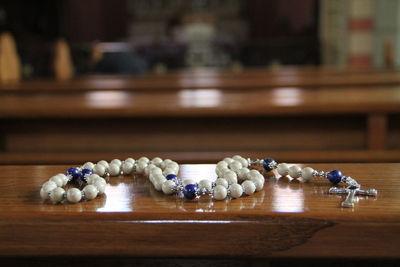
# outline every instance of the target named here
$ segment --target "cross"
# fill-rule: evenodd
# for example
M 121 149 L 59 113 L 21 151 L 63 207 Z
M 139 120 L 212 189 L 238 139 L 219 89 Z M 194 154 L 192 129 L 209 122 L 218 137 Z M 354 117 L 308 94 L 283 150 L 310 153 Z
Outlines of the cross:
M 333 187 L 329 189 L 328 193 L 331 194 L 347 194 L 346 198 L 341 204 L 342 207 L 354 207 L 354 198 L 356 195 L 365 196 L 372 196 L 376 197 L 378 193 L 379 192 L 375 189 L 362 190 L 359 188 L 350 188 L 352 187 L 344 188 Z

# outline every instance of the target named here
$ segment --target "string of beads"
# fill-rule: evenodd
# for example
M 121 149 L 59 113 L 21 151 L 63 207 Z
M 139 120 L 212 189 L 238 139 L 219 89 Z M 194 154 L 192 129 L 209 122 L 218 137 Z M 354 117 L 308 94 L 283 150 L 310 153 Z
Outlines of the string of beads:
M 79 167 L 73 167 L 68 169 L 65 174 L 61 173 L 53 176 L 43 184 L 39 194 L 44 199 L 49 199 L 54 203 L 75 203 L 90 200 L 104 193 L 109 177 L 137 174 L 144 175 L 149 178 L 155 189 L 169 195 L 174 193 L 181 197 L 189 199 L 194 199 L 207 194 L 217 200 L 231 199 L 238 198 L 244 195 L 251 195 L 264 188 L 265 179 L 258 169 L 262 166 L 266 173 L 276 169 L 281 176 L 290 176 L 295 179 L 301 178 L 305 181 L 309 181 L 314 178 L 325 178 L 335 185 L 342 182 L 348 185 L 344 191 L 335 187 L 330 189 L 328 193 L 352 193 L 353 198 L 356 193 L 366 195 L 376 196 L 377 192 L 375 189 L 360 191 L 360 186 L 355 179 L 343 175 L 341 171 L 335 170 L 327 172 L 315 170 L 309 167 L 301 168 L 296 165 L 290 166 L 286 163 L 277 163 L 273 158 L 259 159 L 246 159 L 236 154 L 233 158 L 228 157 L 217 163 L 215 171 L 218 177 L 215 182 L 205 179 L 196 182 L 191 179 L 183 180 L 177 176 L 179 172 L 179 165 L 174 161 L 157 157 L 150 160 L 146 157 L 142 157 L 137 160 L 130 158 L 123 161 L 115 159 L 109 163 L 103 159 L 96 163 L 88 162 Z M 350 198 L 344 205 L 352 205 L 352 199 Z M 63 188 L 68 185 L 76 185 L 66 190 Z
M 171 194 L 175 193 L 179 196 L 189 199 L 193 199 L 205 195 L 210 195 L 216 200 L 222 200 L 228 198 L 240 198 L 243 194 L 250 195 L 263 188 L 265 179 L 263 175 L 257 170 L 249 170 L 249 161 L 237 155 L 232 158 L 226 158 L 217 164 L 216 171 L 218 177 L 215 182 L 205 179 L 201 180 L 197 183 L 191 179 L 182 180 L 177 175 L 179 171 L 179 164 L 169 159 L 162 160 L 161 158 L 157 157 L 150 160 L 144 156 L 137 160 L 130 158 L 123 161 L 115 159 L 109 163 L 103 159 L 96 163 L 88 162 L 79 167 L 73 167 L 68 169 L 65 174 L 60 173 L 52 177 L 41 186 L 40 194 L 43 199 L 49 199 L 54 203 L 74 203 L 91 200 L 104 193 L 109 177 L 122 176 L 134 174 L 142 174 L 149 178 L 155 189 L 166 194 Z M 67 184 L 70 188 L 66 189 Z

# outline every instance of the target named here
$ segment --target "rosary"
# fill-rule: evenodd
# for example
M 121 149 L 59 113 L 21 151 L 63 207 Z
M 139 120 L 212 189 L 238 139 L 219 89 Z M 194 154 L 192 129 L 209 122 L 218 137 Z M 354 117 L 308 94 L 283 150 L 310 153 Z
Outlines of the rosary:
M 273 158 L 259 159 L 246 159 L 236 154 L 233 158 L 228 157 L 217 163 L 215 171 L 218 176 L 215 182 L 205 179 L 201 180 L 197 183 L 191 179 L 183 180 L 177 176 L 179 171 L 179 165 L 174 161 L 157 157 L 150 160 L 146 157 L 142 157 L 137 160 L 130 158 L 123 161 L 115 159 L 109 163 L 103 159 L 96 163 L 88 162 L 79 167 L 73 167 L 68 169 L 65 174 L 61 173 L 53 176 L 41 186 L 40 195 L 43 199 L 50 199 L 54 204 L 61 203 L 76 203 L 91 200 L 104 193 L 109 178 L 134 174 L 139 174 L 147 176 L 156 190 L 168 194 L 173 194 L 191 200 L 207 194 L 216 200 L 233 199 L 252 194 L 263 189 L 265 180 L 264 175 L 258 170 L 261 166 L 266 173 L 276 169 L 281 176 L 289 176 L 295 179 L 301 178 L 306 182 L 316 178 L 326 178 L 334 185 L 342 183 L 347 187 L 333 187 L 329 189 L 328 194 L 342 194 L 347 195 L 345 199 L 341 204 L 342 207 L 354 207 L 355 195 L 368 196 L 377 196 L 377 189 L 362 190 L 356 180 L 348 176 L 344 176 L 339 170 L 332 170 L 328 172 L 315 170 L 309 167 L 301 168 L 295 165 L 290 167 L 287 163 L 277 163 Z M 76 186 L 65 190 L 65 185 Z

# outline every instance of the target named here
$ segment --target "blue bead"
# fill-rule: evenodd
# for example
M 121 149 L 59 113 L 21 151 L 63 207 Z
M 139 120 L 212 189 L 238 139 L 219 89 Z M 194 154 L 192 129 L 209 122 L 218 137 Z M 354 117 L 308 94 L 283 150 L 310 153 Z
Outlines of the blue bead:
M 78 168 L 70 168 L 67 170 L 67 174 L 72 176 L 72 180 L 76 180 L 80 179 L 83 180 L 84 176 L 81 171 L 80 172 Z
M 166 177 L 167 180 L 172 180 L 178 177 L 174 174 L 168 174 Z
M 75 176 L 79 174 L 79 169 L 77 168 L 70 168 L 67 170 L 67 174 L 69 174 L 74 177 Z
M 92 170 L 88 169 L 82 169 L 82 173 L 84 177 L 86 175 L 90 175 L 94 172 Z
M 80 180 L 85 181 L 84 176 L 82 173 L 83 172 L 78 172 L 77 174 L 72 177 L 75 179 L 82 179 Z
M 341 180 L 341 179 L 343 175 L 341 172 L 342 171 L 337 170 L 333 170 L 331 171 L 327 174 L 327 178 L 332 184 L 336 184 L 342 181 Z
M 268 165 L 271 165 L 269 164 L 275 161 L 275 160 L 271 158 L 267 158 L 263 160 L 263 166 L 266 171 L 270 171 L 273 169 Z
M 193 199 L 197 196 L 196 195 L 197 188 L 195 184 L 189 184 L 184 187 L 183 192 L 184 196 L 188 199 Z

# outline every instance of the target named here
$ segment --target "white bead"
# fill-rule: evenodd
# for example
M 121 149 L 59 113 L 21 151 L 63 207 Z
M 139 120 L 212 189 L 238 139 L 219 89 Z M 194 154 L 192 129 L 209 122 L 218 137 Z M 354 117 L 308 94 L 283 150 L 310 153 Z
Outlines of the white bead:
M 243 167 L 242 164 L 238 161 L 234 161 L 229 164 L 229 168 L 235 172 L 237 172 Z
M 175 189 L 176 186 L 174 181 L 170 180 L 166 180 L 162 185 L 162 191 L 166 194 L 170 194 L 174 193 Z
M 214 187 L 213 197 L 217 200 L 222 200 L 226 198 L 227 194 L 227 190 L 224 186 L 220 185 L 218 185 Z
M 111 163 L 109 166 L 109 170 L 108 168 L 110 176 L 116 176 L 120 175 L 120 165 L 119 165 L 115 163 Z
M 239 161 L 242 157 L 239 155 L 235 155 L 231 158 L 237 161 Z
M 100 177 L 96 177 L 92 179 L 92 183 L 90 184 L 94 184 L 98 182 L 101 183 L 103 183 L 105 185 L 107 184 L 106 180 L 104 178 Z
M 162 174 L 158 173 L 152 173 L 149 175 L 149 179 L 153 184 L 155 180 L 164 178 L 165 180 L 165 176 L 161 173 Z
M 253 177 L 249 180 L 253 182 L 256 188 L 255 191 L 259 191 L 263 189 L 264 185 L 264 181 L 262 179 L 255 177 Z
M 162 169 L 165 169 L 168 164 L 174 162 L 170 159 L 167 159 L 163 160 L 163 161 L 160 166 Z
M 156 168 L 158 167 L 153 164 L 148 164 L 146 168 L 144 170 L 144 174 L 147 176 L 151 175 L 150 174 L 151 169 Z
M 168 163 L 166 166 L 166 168 L 171 168 L 175 169 L 176 173 L 180 172 L 179 171 L 179 165 L 175 162 L 171 161 L 173 162 Z
M 174 174 L 177 175 L 178 171 L 174 168 L 167 167 L 163 172 L 164 175 L 166 176 L 170 174 Z
M 82 167 L 83 168 L 93 170 L 93 169 L 95 165 L 95 164 L 91 162 L 87 162 L 83 164 Z
M 135 164 L 135 160 L 132 158 L 128 158 L 123 161 L 125 162 L 129 162 L 133 164 L 134 165 Z
M 149 178 L 149 179 L 152 183 L 156 180 L 154 179 L 161 179 L 161 177 L 165 178 L 165 177 L 162 173 L 154 172 L 155 173 L 150 173 Z
M 279 164 L 278 164 L 277 168 L 277 172 L 282 176 L 287 176 L 289 172 L 289 165 L 285 163 L 281 163 Z
M 246 177 L 247 179 L 251 179 L 253 177 L 259 177 L 260 173 L 258 170 L 251 170 L 247 173 Z
M 62 186 L 64 186 L 68 183 L 69 179 L 69 177 L 68 177 L 64 174 L 62 173 L 58 173 L 60 174 L 55 175 L 59 177 L 63 180 L 63 182 Z
M 150 160 L 146 157 L 142 157 L 138 159 L 138 162 L 143 162 L 148 163 Z
M 125 176 L 126 175 L 131 174 L 132 170 L 133 170 L 133 166 L 134 166 L 132 162 L 126 161 L 125 160 L 122 166 L 122 170 Z
M 204 179 L 202 180 L 200 180 L 198 184 L 198 188 L 201 190 L 211 190 L 212 188 L 212 184 L 210 180 Z
M 103 160 L 100 161 L 96 163 L 98 164 L 95 165 L 102 165 L 106 168 L 104 169 L 107 169 L 109 165 L 107 161 Z
M 249 180 L 252 180 L 253 178 L 256 179 L 260 179 L 262 182 L 263 183 L 265 182 L 265 178 L 264 177 L 260 172 L 256 171 L 256 172 L 249 173 L 247 176 L 248 181 Z
M 48 185 L 50 189 L 51 186 L 53 189 L 57 187 L 57 184 L 53 181 L 47 181 L 41 186 L 43 187 L 47 187 Z
M 80 190 L 76 188 L 69 188 L 67 192 L 67 200 L 72 203 L 76 203 L 80 201 L 82 197 L 82 194 Z
M 91 175 L 87 177 L 87 183 L 90 184 L 94 183 L 95 180 L 99 178 L 102 178 L 97 174 L 94 173 L 92 174 Z
M 48 180 L 53 182 L 59 187 L 63 186 L 64 181 L 62 177 L 56 175 L 56 176 L 51 177 L 51 178 Z
M 44 200 L 48 199 L 49 197 L 48 192 L 45 191 L 45 189 L 43 189 L 43 186 L 40 190 L 40 197 Z
M 160 167 L 162 162 L 164 161 L 160 158 L 158 157 L 156 157 L 152 159 L 151 162 L 153 164 L 157 166 L 158 167 Z
M 138 161 L 136 169 L 136 172 L 141 174 L 145 171 L 144 170 L 147 166 L 148 165 L 147 162 L 143 161 Z
M 227 169 L 228 169 L 227 165 L 224 161 L 225 164 L 217 165 L 216 165 L 215 169 L 216 173 L 219 169 L 221 171 Z M 226 166 L 224 165 L 226 164 Z
M 162 189 L 162 187 L 163 183 L 167 181 L 165 177 L 163 176 L 155 178 L 154 177 L 153 183 L 154 187 L 157 191 L 161 191 Z
M 234 161 L 232 158 L 228 157 L 227 157 L 222 160 L 229 164 Z
M 251 195 L 255 192 L 256 188 L 255 184 L 251 181 L 249 180 L 245 180 L 247 181 L 244 181 L 241 185 L 245 194 L 250 195 Z
M 118 159 L 114 159 L 109 163 L 111 164 L 115 164 L 119 166 L 120 168 L 122 164 L 122 161 Z
M 305 167 L 307 168 L 303 168 L 301 172 L 301 176 L 304 180 L 308 181 L 312 179 L 313 177 L 314 169 L 313 169 L 309 167 Z
M 41 194 L 42 199 L 48 199 L 49 197 L 49 192 L 55 189 L 56 188 L 57 188 L 56 184 L 53 182 L 46 182 L 42 187 L 40 191 L 40 196 Z
M 155 174 L 151 176 L 153 177 L 152 178 L 151 180 L 153 184 L 157 182 L 161 182 L 162 183 L 166 181 L 166 177 L 164 175 L 160 174 Z
M 223 168 L 221 167 L 220 169 L 216 169 L 216 173 L 218 177 L 224 177 L 224 174 L 229 171 L 231 171 L 231 170 L 227 168 Z
M 106 167 L 104 165 L 100 164 L 96 164 L 93 169 L 93 171 L 94 173 L 99 175 L 100 176 L 104 176 L 106 169 Z
M 289 175 L 293 178 L 297 178 L 301 176 L 301 168 L 299 166 L 295 165 L 293 167 L 292 165 L 289 169 Z
M 51 191 L 50 192 L 50 200 L 54 203 L 58 203 L 62 201 L 63 200 L 63 196 L 65 192 L 64 188 L 58 187 Z
M 226 188 L 228 188 L 228 183 L 226 179 L 222 178 L 219 178 L 215 181 L 216 185 L 221 185 L 225 187 Z
M 235 172 L 231 170 L 227 169 L 222 175 L 221 177 L 227 179 L 231 177 L 232 177 L 236 178 L 237 181 L 237 175 L 236 172 Z
M 93 184 L 97 189 L 100 192 L 97 194 L 103 194 L 105 190 L 106 186 L 106 183 L 104 183 L 100 181 L 96 180 Z
M 226 179 L 229 185 L 233 184 L 237 184 L 238 182 L 237 177 L 235 172 L 235 176 L 233 175 L 228 175 L 226 174 L 222 177 L 225 179 Z
M 237 184 L 231 184 L 229 188 L 230 192 L 230 196 L 233 198 L 237 198 L 241 197 L 241 196 L 243 193 L 243 189 L 241 185 Z
M 244 159 L 246 158 L 242 158 L 238 160 L 242 165 L 245 169 L 246 168 L 249 166 L 248 160 Z
M 216 166 L 218 166 L 226 168 L 228 167 L 228 163 L 224 161 L 219 161 Z
M 163 174 L 163 170 L 162 172 L 161 168 L 157 167 L 153 167 L 149 172 L 149 175 L 154 174 Z
M 99 192 L 96 186 L 92 185 L 86 185 L 83 189 L 84 194 L 85 198 L 90 200 L 96 198 Z
M 247 177 L 247 173 L 248 173 L 251 171 L 247 168 L 241 168 L 237 173 L 237 175 L 240 181 L 241 180 L 245 180 Z
M 189 184 L 195 184 L 195 181 L 191 179 L 187 179 L 182 182 L 183 186 L 185 186 Z

